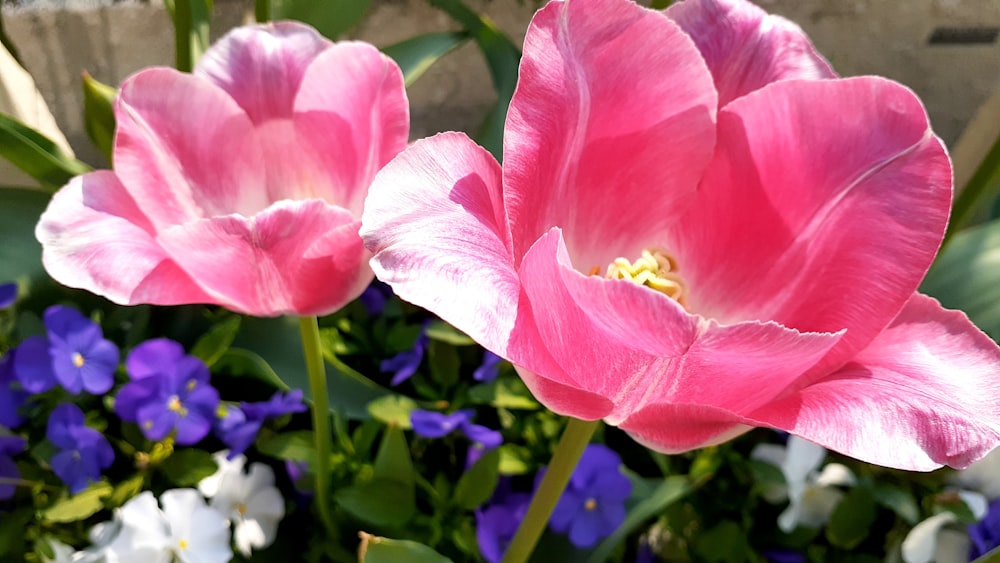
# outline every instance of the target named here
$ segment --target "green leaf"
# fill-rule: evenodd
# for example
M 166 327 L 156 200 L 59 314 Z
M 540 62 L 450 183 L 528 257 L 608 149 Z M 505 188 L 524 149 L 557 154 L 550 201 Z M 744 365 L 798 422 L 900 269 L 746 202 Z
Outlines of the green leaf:
M 109 483 L 102 481 L 93 484 L 83 491 L 75 495 L 63 498 L 48 508 L 41 511 L 39 516 L 44 520 L 51 522 L 63 523 L 81 521 L 103 509 L 103 499 L 111 495 L 113 488 Z
M 466 28 L 476 42 L 485 57 L 498 98 L 496 103 L 481 126 L 476 138 L 478 142 L 492 153 L 499 161 L 502 157 L 503 128 L 506 118 L 507 110 L 516 85 L 521 51 L 489 18 L 480 15 L 466 6 L 461 0 L 429 0 L 431 5 L 446 13 Z
M 116 121 L 113 111 L 113 103 L 117 90 L 96 80 L 85 70 L 82 75 L 82 87 L 84 99 L 84 124 L 87 135 L 104 156 L 109 164 L 112 162 L 112 152 Z
M 917 524 L 920 519 L 920 509 L 912 493 L 900 487 L 893 485 L 880 483 L 875 485 L 873 492 L 874 498 L 877 503 L 893 511 L 906 522 L 911 525 Z
M 209 31 L 210 15 L 213 7 L 213 0 L 165 0 L 165 5 L 173 21 L 175 30 L 175 65 L 178 70 L 185 72 L 190 72 L 200 57 L 208 48 L 210 44 Z
M 467 510 L 472 510 L 482 505 L 491 497 L 499 479 L 499 471 L 500 455 L 498 449 L 494 448 L 484 453 L 460 478 L 456 485 L 452 499 L 453 504 Z
M 0 188 L 0 242 L 0 280 L 14 280 L 20 277 L 37 278 L 44 276 L 44 270 L 41 263 L 41 247 L 34 235 L 35 227 L 50 198 L 48 194 L 35 190 L 12 188 Z
M 343 489 L 337 492 L 335 499 L 339 506 L 356 517 L 372 524 L 389 527 L 402 526 L 416 513 L 416 485 L 412 461 L 405 437 L 399 428 L 387 427 L 374 464 L 374 475 L 371 481 Z
M 373 418 L 387 425 L 397 427 L 405 430 L 412 428 L 410 420 L 410 412 L 418 407 L 417 403 L 410 398 L 400 395 L 387 395 L 375 399 L 367 404 L 367 409 Z
M 25 507 L 9 512 L 5 512 L 3 518 L 3 525 L 0 525 L 0 555 L 23 553 L 26 536 L 23 530 L 34 520 L 34 511 L 29 507 Z
M 492 381 L 471 387 L 469 391 L 469 397 L 472 402 L 480 404 L 488 404 L 497 408 L 537 410 L 541 405 L 536 401 L 522 381 L 516 377 L 502 376 Z
M 64 185 L 73 177 L 92 170 L 86 164 L 68 155 L 54 142 L 39 132 L 5 114 L 0 113 L 0 156 L 6 159 L 27 174 L 38 181 L 43 186 L 53 191 Z
M 302 21 L 314 27 L 322 34 L 331 39 L 336 39 L 342 34 L 350 29 L 363 19 L 370 6 L 370 0 L 273 0 L 271 12 L 274 20 L 287 19 Z
M 446 388 L 454 385 L 459 381 L 460 361 L 456 349 L 452 346 L 439 341 L 433 340 L 429 342 L 427 351 L 428 355 L 428 364 L 430 369 L 430 373 L 433 379 Z
M 359 550 L 359 560 L 365 563 L 451 563 L 451 560 L 443 556 L 428 546 L 407 540 L 397 540 L 374 536 L 361 532 L 362 544 Z
M 116 508 L 121 506 L 126 502 L 140 493 L 144 487 L 144 476 L 141 474 L 136 474 L 120 482 L 115 486 L 113 491 L 106 501 L 107 508 Z
M 698 536 L 694 543 L 694 552 L 699 556 L 699 560 L 709 563 L 738 563 L 747 560 L 748 556 L 752 551 L 748 543 L 747 534 L 737 523 L 730 521 L 722 521 Z
M 597 546 L 588 559 L 588 563 L 600 563 L 606 560 L 620 542 L 650 519 L 661 513 L 665 509 L 672 504 L 683 498 L 693 490 L 692 486 L 688 478 L 681 476 L 670 476 L 659 483 L 652 492 L 641 496 L 639 502 L 630 509 L 625 520 L 611 535 L 606 538 Z M 641 478 L 628 474 L 629 478 L 634 482 L 633 499 L 637 496 L 638 492 L 645 488 L 636 483 Z M 653 480 L 641 480 L 647 483 Z
M 179 487 L 189 487 L 196 486 L 201 480 L 214 474 L 218 469 L 218 465 L 210 453 L 204 450 L 189 448 L 176 450 L 159 466 L 169 480 Z
M 499 472 L 503 475 L 521 475 L 526 474 L 533 469 L 530 450 L 522 446 L 514 444 L 505 444 L 498 448 L 500 457 L 499 466 Z
M 868 535 L 877 515 L 875 499 L 871 490 L 863 487 L 851 489 L 836 507 L 826 527 L 826 536 L 832 545 L 845 549 L 852 549 L 861 543 Z
M 417 36 L 383 48 L 382 51 L 397 62 L 402 71 L 407 88 L 411 85 L 439 59 L 468 40 L 468 34 L 460 32 L 437 32 Z
M 466 346 L 475 345 L 476 342 L 460 331 L 449 324 L 442 321 L 437 320 L 430 323 L 425 332 L 429 339 L 433 341 L 437 341 L 457 346 Z
M 961 232 L 955 235 L 931 268 L 921 286 L 920 291 L 937 298 L 944 307 L 964 310 L 976 325 L 996 340 L 1000 337 L 1000 220 L 996 220 Z
M 269 435 L 261 435 L 258 439 L 256 446 L 259 453 L 283 460 L 290 460 L 304 462 L 314 462 L 316 458 L 315 444 L 312 431 L 305 430 Z
M 194 344 L 190 353 L 199 358 L 209 367 L 214 366 L 225 354 L 229 349 L 239 330 L 241 319 L 238 315 L 233 315 L 216 324 Z

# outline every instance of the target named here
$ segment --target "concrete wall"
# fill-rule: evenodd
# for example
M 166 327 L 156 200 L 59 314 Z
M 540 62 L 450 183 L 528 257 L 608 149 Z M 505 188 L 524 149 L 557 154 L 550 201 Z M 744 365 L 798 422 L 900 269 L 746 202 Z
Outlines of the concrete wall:
M 949 143 L 953 143 L 976 110 L 1000 84 L 1000 42 L 928 44 L 935 29 L 952 28 L 957 39 L 970 38 L 969 28 L 1000 27 L 1000 0 L 757 0 L 766 10 L 787 16 L 801 25 L 842 75 L 881 74 L 908 84 L 925 100 L 936 131 Z M 121 3 L 94 7 L 93 0 L 57 8 L 25 7 L 5 10 L 4 19 L 9 33 L 79 157 L 99 165 L 100 159 L 83 134 L 79 74 L 84 69 L 103 81 L 114 84 L 143 66 L 172 63 L 172 30 L 161 4 Z M 443 130 L 474 130 L 495 98 L 485 64 L 475 47 L 469 44 L 444 59 L 410 89 L 414 138 Z M 351 36 L 384 46 L 420 33 L 456 28 L 447 16 L 427 6 L 423 0 L 373 0 L 373 10 Z M 529 0 L 470 0 L 471 7 L 489 14 L 519 45 L 535 5 Z M 212 34 L 217 35 L 247 19 L 252 8 L 251 0 L 217 0 Z

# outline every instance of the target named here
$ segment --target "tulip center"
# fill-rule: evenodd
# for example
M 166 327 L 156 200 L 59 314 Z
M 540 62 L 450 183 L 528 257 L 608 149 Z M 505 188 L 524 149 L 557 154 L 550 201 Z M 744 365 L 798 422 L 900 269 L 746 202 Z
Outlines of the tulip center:
M 664 294 L 684 306 L 688 289 L 678 272 L 678 267 L 676 259 L 663 251 L 653 248 L 643 249 L 641 256 L 633 262 L 623 257 L 616 258 L 607 268 L 605 277 L 611 279 L 624 279 L 650 288 Z M 595 275 L 599 273 L 599 269 L 595 267 L 590 274 Z

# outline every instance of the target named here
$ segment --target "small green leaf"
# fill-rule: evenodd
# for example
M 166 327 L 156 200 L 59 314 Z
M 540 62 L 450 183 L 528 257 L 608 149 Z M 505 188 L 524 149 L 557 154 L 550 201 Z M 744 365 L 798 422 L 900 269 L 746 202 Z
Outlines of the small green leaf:
M 431 340 L 428 345 L 428 363 L 432 378 L 441 385 L 447 388 L 456 384 L 459 380 L 460 362 L 456 349 L 452 346 L 439 341 Z
M 258 451 L 263 454 L 277 459 L 310 462 L 316 461 L 316 450 L 312 431 L 304 430 L 259 436 L 256 446 Z
M 25 507 L 9 512 L 5 512 L 3 518 L 3 525 L 0 525 L 0 556 L 8 554 L 18 554 L 23 553 L 26 536 L 23 531 L 34 520 L 34 511 L 29 507 Z
M 529 450 L 523 446 L 512 444 L 505 444 L 498 448 L 500 457 L 499 468 L 500 475 L 521 475 L 526 474 L 531 471 L 534 467 L 531 462 L 531 454 Z
M 455 488 L 452 503 L 467 510 L 472 510 L 484 504 L 492 495 L 498 483 L 500 456 L 498 449 L 494 448 L 482 455 L 460 478 Z
M 363 19 L 370 6 L 370 0 L 272 0 L 271 14 L 273 19 L 278 20 L 285 19 L 302 21 L 314 27 L 322 34 L 331 39 L 336 39 L 342 34 L 350 29 Z
M 460 331 L 449 324 L 439 320 L 430 323 L 425 332 L 430 340 L 437 341 L 457 346 L 466 346 L 475 345 L 476 342 Z
M 407 540 L 397 540 L 374 536 L 361 532 L 362 544 L 359 550 L 359 560 L 364 563 L 451 563 L 451 560 L 443 556 L 428 546 Z
M 112 152 L 116 121 L 113 110 L 113 102 L 118 90 L 97 80 L 84 70 L 82 77 L 82 85 L 84 100 L 84 124 L 87 135 L 104 156 L 109 164 L 112 162 Z
M 59 146 L 41 133 L 7 115 L 0 113 L 0 156 L 6 159 L 27 174 L 38 181 L 43 186 L 53 191 L 66 184 L 73 177 L 87 172 L 92 169 L 84 163 L 64 153 Z
M 417 403 L 408 397 L 400 395 L 387 395 L 378 398 L 368 403 L 367 409 L 373 418 L 387 425 L 391 425 L 405 430 L 412 428 L 410 420 L 410 412 L 418 407 Z
M 414 469 L 408 446 L 403 432 L 400 428 L 387 427 L 374 464 L 374 475 L 375 479 L 389 480 L 396 481 L 415 489 Z
M 861 543 L 868 535 L 877 515 L 877 509 L 874 496 L 871 490 L 863 487 L 858 487 L 850 490 L 836 507 L 826 527 L 826 536 L 832 545 L 845 549 L 852 549 Z
M 334 498 L 341 508 L 360 519 L 376 525 L 391 527 L 404 525 L 416 513 L 416 486 L 412 461 L 405 437 L 399 428 L 387 427 L 374 464 L 374 473 L 371 481 L 343 489 L 337 492 Z
M 874 498 L 877 503 L 893 511 L 906 522 L 911 525 L 915 525 L 920 519 L 920 509 L 912 493 L 893 484 L 875 484 L 873 491 Z
M 469 397 L 472 402 L 480 404 L 488 404 L 497 408 L 536 410 L 540 408 L 540 404 L 536 401 L 520 378 L 509 376 L 502 376 L 492 381 L 472 387 L 469 391 Z
M 175 450 L 160 466 L 167 478 L 178 487 L 186 487 L 195 486 L 203 479 L 212 475 L 218 470 L 218 466 L 211 453 L 203 450 L 191 448 Z
M 407 88 L 411 85 L 439 59 L 468 40 L 468 34 L 459 32 L 435 32 L 414 37 L 381 49 L 385 54 L 394 59 L 401 69 L 404 77 L 404 81 Z
M 216 324 L 194 344 L 191 350 L 191 354 L 199 358 L 209 367 L 214 366 L 225 354 L 229 349 L 239 330 L 241 319 L 238 315 L 233 315 Z
M 722 521 L 696 537 L 694 544 L 694 552 L 699 556 L 699 560 L 709 563 L 739 563 L 747 560 L 749 555 L 752 551 L 748 543 L 747 534 L 737 523 L 730 521 Z
M 103 499 L 113 493 L 113 488 L 109 483 L 102 481 L 93 484 L 83 491 L 75 495 L 63 498 L 48 508 L 41 511 L 40 516 L 44 521 L 61 523 L 81 521 L 96 513 L 104 508 Z
M 113 491 L 106 501 L 107 508 L 116 508 L 122 506 L 126 502 L 140 493 L 144 487 L 144 476 L 141 474 L 136 474 L 120 482 L 115 486 Z
M 50 198 L 48 194 L 35 190 L 12 188 L 0 188 L 0 242 L 0 280 L 15 280 L 21 277 L 38 278 L 45 276 L 40 257 L 42 249 L 34 234 L 35 227 Z

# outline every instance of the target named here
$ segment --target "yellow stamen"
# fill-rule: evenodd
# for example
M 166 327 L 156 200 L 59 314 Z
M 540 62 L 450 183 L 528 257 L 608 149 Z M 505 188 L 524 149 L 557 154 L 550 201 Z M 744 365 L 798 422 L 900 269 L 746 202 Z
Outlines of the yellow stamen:
M 196 388 L 197 384 L 197 380 L 193 379 L 189 380 L 186 386 L 186 387 L 189 392 L 194 390 Z
M 676 260 L 672 256 L 654 248 L 643 250 L 641 256 L 633 262 L 623 257 L 616 258 L 608 267 L 605 277 L 612 279 L 623 279 L 631 281 L 639 285 L 643 285 L 664 294 L 684 306 L 687 294 L 687 287 L 677 271 L 678 267 Z M 590 275 L 597 275 L 594 269 Z
M 73 365 L 77 368 L 81 368 L 85 364 L 85 360 L 83 356 L 78 352 L 74 352 L 71 357 Z
M 239 514 L 241 517 L 245 517 L 247 511 L 247 507 L 245 503 L 240 503 L 236 505 L 236 510 Z
M 188 411 L 183 405 L 178 396 L 174 395 L 169 400 L 167 405 L 169 410 L 176 412 L 182 417 L 187 415 Z
M 183 538 L 178 540 L 178 546 L 180 550 L 186 550 L 188 547 L 188 542 L 184 539 Z
M 596 499 L 592 498 L 588 498 L 585 502 L 584 506 L 585 510 L 590 511 L 594 511 L 597 507 L 597 503 Z

